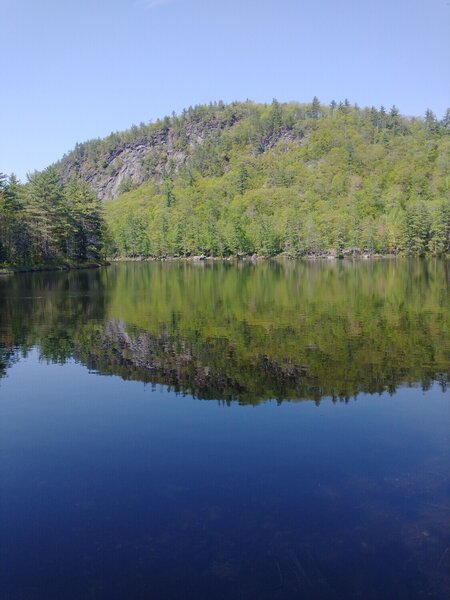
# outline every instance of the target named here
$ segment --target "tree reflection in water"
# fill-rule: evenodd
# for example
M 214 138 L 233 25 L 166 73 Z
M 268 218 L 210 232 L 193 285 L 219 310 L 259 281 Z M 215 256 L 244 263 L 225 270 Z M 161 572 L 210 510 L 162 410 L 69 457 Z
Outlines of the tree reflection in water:
M 21 275 L 0 280 L 0 377 L 18 355 L 37 345 L 44 361 L 63 362 L 71 357 L 99 372 L 147 382 L 164 384 L 177 391 L 189 393 L 199 398 L 256 403 L 269 398 L 281 400 L 311 399 L 317 402 L 325 396 L 346 401 L 360 393 L 394 392 L 399 385 L 420 383 L 425 390 L 436 380 L 444 390 L 448 382 L 450 361 L 448 293 L 450 264 L 446 260 L 388 260 L 327 263 L 281 262 L 253 265 L 246 264 L 126 263 L 98 271 Z

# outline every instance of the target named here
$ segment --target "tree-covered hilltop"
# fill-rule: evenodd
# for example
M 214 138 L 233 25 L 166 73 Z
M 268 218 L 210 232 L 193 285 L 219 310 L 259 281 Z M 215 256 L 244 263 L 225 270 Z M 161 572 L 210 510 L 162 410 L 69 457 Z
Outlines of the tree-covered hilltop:
M 274 102 L 269 106 L 252 102 L 199 106 L 153 124 L 136 126 L 127 131 L 80 145 L 57 165 L 64 178 L 76 174 L 86 179 L 101 197 L 114 200 L 105 204 L 110 234 L 108 245 L 111 254 L 125 257 L 203 254 L 222 255 L 256 253 L 266 255 L 286 254 L 292 256 L 326 253 L 378 252 L 383 253 L 440 254 L 449 252 L 450 234 L 449 166 L 450 150 L 450 110 L 440 122 L 430 110 L 423 118 L 405 118 L 394 106 L 389 110 L 352 106 L 347 102 L 322 106 L 316 97 L 310 105 Z
M 0 265 L 17 266 L 45 265 L 64 262 L 83 263 L 90 260 L 98 260 L 102 249 L 104 230 L 102 210 L 100 203 L 85 181 L 74 177 L 62 185 L 59 173 L 55 167 L 50 167 L 43 172 L 30 174 L 27 185 L 21 185 L 13 174 L 8 178 L 0 172 Z
M 26 185 L 20 185 L 15 177 L 0 177 L 0 265 L 46 263 L 63 260 L 83 261 L 98 258 L 102 246 L 111 257 L 144 257 L 185 256 L 202 253 L 213 256 L 252 254 L 300 256 L 332 253 L 337 255 L 364 253 L 445 254 L 450 252 L 450 109 L 441 121 L 429 110 L 423 119 L 402 117 L 395 106 L 390 109 L 360 108 L 347 102 L 322 106 L 316 97 L 310 104 L 256 104 L 249 101 L 226 105 L 222 102 L 192 108 L 149 125 L 143 124 L 105 138 L 80 144 L 57 164 L 30 176 Z M 105 200 L 105 229 L 99 199 Z

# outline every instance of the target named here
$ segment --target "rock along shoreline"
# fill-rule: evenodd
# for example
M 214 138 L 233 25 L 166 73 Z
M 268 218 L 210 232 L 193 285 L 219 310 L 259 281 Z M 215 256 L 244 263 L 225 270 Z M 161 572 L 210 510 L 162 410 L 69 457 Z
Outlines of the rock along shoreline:
M 390 259 L 402 257 L 406 257 L 409 255 L 391 254 L 368 254 L 370 253 L 336 255 L 331 253 L 329 254 L 304 255 L 298 257 L 285 254 L 281 254 L 270 256 L 253 254 L 253 255 L 211 256 L 204 255 L 186 256 L 179 256 L 173 255 L 149 257 L 145 256 L 125 257 L 118 257 L 110 258 L 111 262 L 196 262 L 200 263 L 207 262 L 252 262 L 281 260 L 298 261 L 335 260 L 349 259 L 356 260 L 381 259 Z

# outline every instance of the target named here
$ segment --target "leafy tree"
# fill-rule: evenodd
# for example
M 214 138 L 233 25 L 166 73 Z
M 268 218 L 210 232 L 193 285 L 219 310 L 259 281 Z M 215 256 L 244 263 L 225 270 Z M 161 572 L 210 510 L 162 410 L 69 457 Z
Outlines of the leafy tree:
M 131 178 L 124 178 L 119 185 L 118 190 L 119 193 L 122 194 L 131 191 L 137 187 L 137 185 L 133 182 Z

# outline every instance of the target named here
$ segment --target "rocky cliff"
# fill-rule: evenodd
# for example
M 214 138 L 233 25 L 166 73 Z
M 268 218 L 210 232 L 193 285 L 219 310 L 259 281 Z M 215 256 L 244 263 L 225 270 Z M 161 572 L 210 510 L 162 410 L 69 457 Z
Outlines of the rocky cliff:
M 208 161 L 208 168 L 220 164 L 221 170 L 227 167 L 227 137 L 238 138 L 242 134 L 239 130 L 239 125 L 242 120 L 251 118 L 253 104 L 248 102 L 225 105 L 221 103 L 187 109 L 179 116 L 174 115 L 147 125 L 143 123 L 124 132 L 114 133 L 104 139 L 98 139 L 79 144 L 57 164 L 64 182 L 73 175 L 79 175 L 88 182 L 100 199 L 108 200 L 134 188 L 151 179 L 158 183 L 173 176 L 184 166 L 192 165 L 197 168 Z M 252 141 L 256 152 L 263 152 L 277 143 L 281 139 L 288 141 L 300 140 L 304 133 L 293 126 L 280 126 L 261 130 L 255 129 Z

